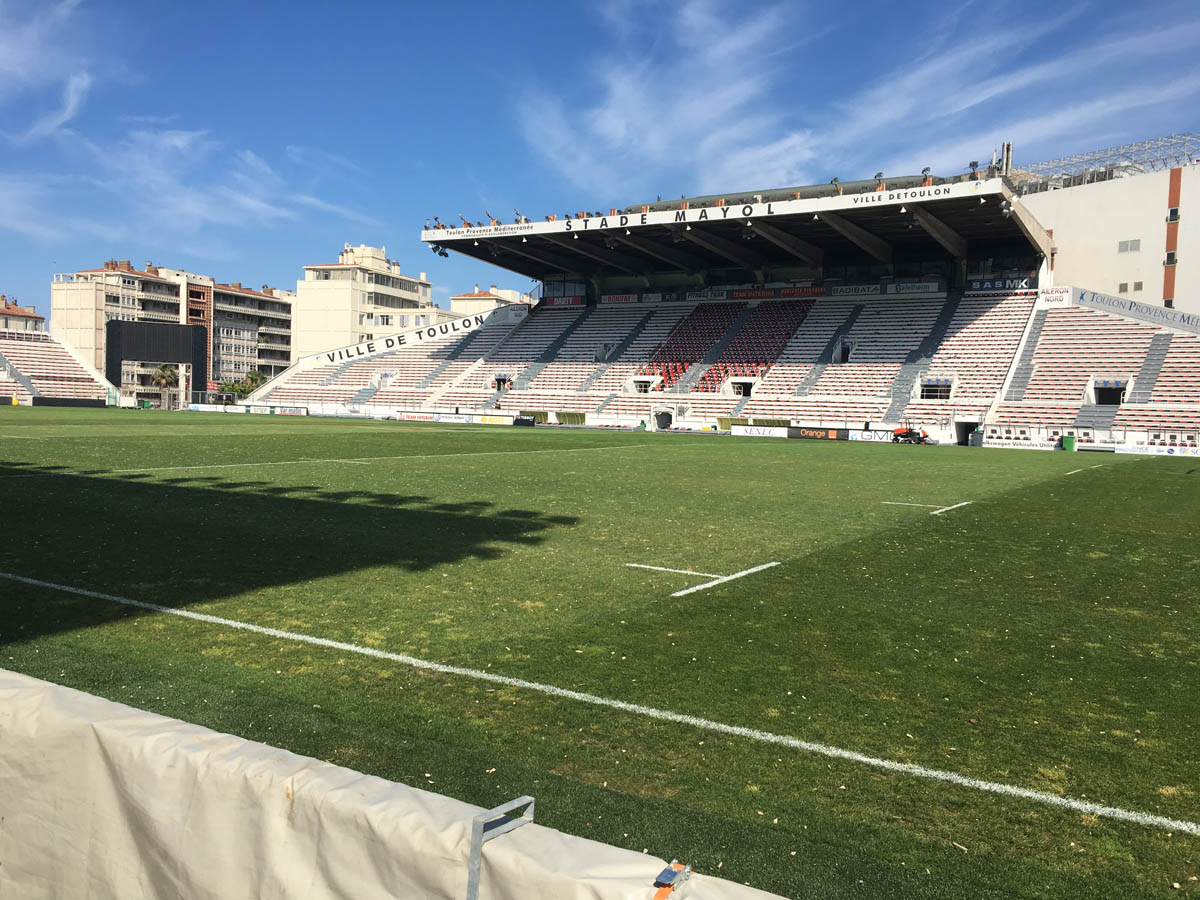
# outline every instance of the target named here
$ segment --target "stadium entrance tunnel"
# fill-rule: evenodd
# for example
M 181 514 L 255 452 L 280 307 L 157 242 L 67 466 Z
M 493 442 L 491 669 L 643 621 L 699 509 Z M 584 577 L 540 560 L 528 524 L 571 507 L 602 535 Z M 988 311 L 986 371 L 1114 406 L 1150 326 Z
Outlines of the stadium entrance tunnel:
M 397 570 L 396 592 L 407 590 L 403 574 L 441 568 L 469 559 L 501 559 L 508 547 L 538 545 L 552 529 L 577 525 L 579 517 L 550 515 L 531 509 L 498 509 L 486 500 L 443 501 L 429 497 L 362 490 L 328 491 L 311 484 L 284 485 L 245 478 L 146 472 L 67 471 L 57 466 L 0 462 L 0 506 L 22 525 L 9 531 L 0 554 L 1 572 L 176 608 L 284 585 L 299 584 L 368 568 Z M 0 617 L 0 641 L 28 639 L 107 621 L 134 611 L 75 597 L 75 612 Z M 2 581 L 0 595 L 46 596 L 48 590 Z
M 980 423 L 971 421 L 967 422 L 963 421 L 955 421 L 954 425 L 955 431 L 956 443 L 960 446 L 968 446 L 969 442 L 970 434 L 974 432 Z
M 666 410 L 659 410 L 654 413 L 655 424 L 656 430 L 666 430 L 670 428 L 673 422 L 673 412 Z

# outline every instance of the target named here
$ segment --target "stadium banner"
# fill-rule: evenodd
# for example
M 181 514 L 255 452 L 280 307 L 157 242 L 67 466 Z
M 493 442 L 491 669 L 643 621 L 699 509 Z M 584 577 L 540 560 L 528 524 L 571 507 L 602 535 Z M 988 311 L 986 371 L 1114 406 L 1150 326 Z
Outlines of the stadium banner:
M 189 411 L 242 414 L 246 412 L 245 406 L 233 405 L 209 404 L 194 403 L 187 406 Z
M 691 291 L 686 292 L 686 300 L 691 301 L 723 300 L 727 299 L 728 291 L 721 289 L 709 289 L 711 290 Z
M 584 297 L 580 296 L 563 296 L 561 297 L 553 297 L 543 298 L 539 305 L 550 307 L 564 307 L 584 305 Z
M 966 290 L 970 292 L 998 292 L 1005 293 L 1026 290 L 1035 290 L 1038 286 L 1038 280 L 1037 275 L 1012 278 L 990 276 L 968 280 Z
M 416 345 L 441 338 L 476 330 L 484 325 L 491 312 L 476 314 L 459 319 L 419 328 L 380 338 L 322 352 L 298 360 L 296 366 L 302 369 L 320 365 L 348 362 L 393 351 L 401 347 Z
M 809 286 L 797 286 L 781 288 L 779 294 L 780 298 L 811 297 L 818 297 L 825 296 L 826 290 L 824 286 L 807 285 Z
M 472 416 L 467 414 L 435 413 L 432 419 L 436 422 L 467 424 L 472 423 Z
M 802 199 L 777 200 L 691 209 L 678 207 L 642 212 L 616 213 L 608 215 L 576 217 L 536 222 L 527 221 L 492 226 L 431 228 L 421 231 L 421 240 L 436 245 L 447 245 L 455 241 L 526 236 L 542 234 L 572 234 L 576 232 L 602 232 L 608 229 L 635 229 L 639 227 L 697 223 L 730 219 L 767 219 L 777 216 L 806 215 L 810 218 L 815 213 L 875 207 L 897 206 L 907 203 L 1002 195 L 1004 188 L 1001 178 L 935 185 Z
M 733 424 L 730 429 L 731 435 L 736 436 L 777 438 L 788 438 L 788 427 L 755 426 L 747 425 Z
M 1072 295 L 1073 289 L 1069 286 L 1041 287 L 1038 297 L 1038 306 L 1042 308 L 1070 305 L 1072 301 Z
M 794 439 L 817 439 L 840 440 L 848 440 L 848 431 L 844 429 L 811 428 L 800 426 L 790 426 L 787 430 L 787 437 Z
M 501 425 L 511 425 L 514 415 L 486 414 L 472 416 L 472 421 L 478 424 Z
M 1123 298 L 1077 288 L 1072 288 L 1073 301 L 1077 305 L 1115 313 L 1152 324 L 1169 327 L 1193 333 L 1200 334 L 1200 314 L 1190 313 L 1175 309 L 1151 305 Z
M 272 414 L 274 410 L 271 406 L 253 405 L 246 407 L 248 413 L 260 415 L 268 415 Z
M 275 414 L 287 416 L 308 416 L 308 409 L 305 407 L 282 407 L 274 407 Z
M 645 293 L 641 295 L 641 302 L 646 303 L 656 303 L 661 302 L 665 299 L 665 295 L 659 291 L 654 293 Z
M 943 292 L 944 288 L 938 282 L 897 282 L 887 284 L 885 292 L 890 295 L 899 295 L 921 293 L 936 293 Z
M 868 284 L 864 285 L 834 285 L 827 289 L 830 296 L 853 296 L 878 295 L 882 292 L 879 284 Z
M 997 439 L 984 436 L 983 447 L 1007 449 L 1055 450 L 1061 449 L 1057 441 L 1041 440 L 1027 440 Z
M 602 304 L 633 303 L 639 302 L 638 294 L 606 294 L 600 296 L 599 301 Z
M 761 288 L 757 289 L 733 290 L 730 294 L 731 299 L 764 299 L 769 298 L 773 299 L 777 296 L 776 289 L 770 288 Z
M 401 421 L 411 421 L 430 422 L 434 421 L 434 413 L 413 412 L 402 410 L 396 410 L 394 414 L 395 419 Z
M 892 442 L 894 435 L 892 431 L 888 430 L 850 430 L 847 437 L 851 441 L 878 442 Z
M 1200 457 L 1200 448 L 1196 447 L 1140 445 L 1116 445 L 1111 448 L 1116 454 L 1132 454 L 1193 457 Z

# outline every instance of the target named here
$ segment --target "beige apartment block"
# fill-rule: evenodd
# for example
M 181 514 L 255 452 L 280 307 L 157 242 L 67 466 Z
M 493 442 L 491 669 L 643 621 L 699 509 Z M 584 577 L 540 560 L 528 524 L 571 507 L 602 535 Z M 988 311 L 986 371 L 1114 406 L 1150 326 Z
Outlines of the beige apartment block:
M 294 359 L 333 348 L 381 338 L 424 325 L 434 324 L 461 317 L 433 305 L 431 295 L 432 285 L 423 272 L 416 278 L 404 275 L 398 262 L 387 258 L 386 249 L 362 245 L 355 247 L 346 244 L 336 263 L 304 266 L 304 278 L 297 283 L 292 338 Z
M 455 295 L 450 298 L 450 310 L 457 316 L 466 316 L 488 312 L 498 308 L 515 304 L 532 305 L 533 301 L 531 294 L 509 289 L 501 289 L 496 284 L 483 291 L 476 283 L 472 292 Z
M 44 317 L 39 314 L 33 306 L 23 307 L 0 294 L 0 331 L 9 332 L 39 332 L 44 331 Z

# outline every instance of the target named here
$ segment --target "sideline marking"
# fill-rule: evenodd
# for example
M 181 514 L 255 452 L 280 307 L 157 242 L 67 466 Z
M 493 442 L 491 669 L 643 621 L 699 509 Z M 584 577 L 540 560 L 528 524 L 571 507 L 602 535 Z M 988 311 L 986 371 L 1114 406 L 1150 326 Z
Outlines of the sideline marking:
M 1065 473 L 1065 474 L 1069 476 L 1080 472 L 1084 470 L 1082 469 L 1078 469 Z
M 929 779 L 989 793 L 1027 800 L 1068 810 L 1162 829 L 1200 835 L 1200 822 L 1174 819 L 975 778 L 944 770 L 879 758 L 829 745 L 725 723 L 484 671 L 439 663 L 405 655 L 204 614 L 0 572 L 0 578 L 22 583 L 270 636 L 388 660 L 420 669 L 515 687 L 651 718 L 680 724 L 857 763 L 891 772 Z
M 778 562 L 771 562 L 754 567 L 726 576 L 718 576 L 712 581 L 676 592 L 670 595 L 673 597 L 685 596 L 694 592 L 702 590 L 776 566 L 781 564 Z
M 879 501 L 883 504 L 890 505 L 901 505 L 919 507 L 938 508 L 936 504 L 927 504 L 891 501 Z
M 286 465 L 300 465 L 318 463 L 339 463 L 366 464 L 372 461 L 387 461 L 405 459 L 425 459 L 501 455 L 591 452 L 609 450 L 622 450 L 648 446 L 644 443 L 625 445 L 610 445 L 597 447 L 491 451 L 437 454 L 385 456 L 353 458 L 319 458 L 261 462 L 132 468 L 119 470 L 107 470 L 104 475 L 148 472 L 223 469 L 243 467 L 262 467 Z M 0 479 L 31 477 L 43 475 L 78 474 L 73 471 L 63 472 L 30 472 L 0 476 Z
M 689 570 L 669 568 L 651 565 L 626 563 L 626 567 L 633 567 L 653 570 L 674 573 L 693 575 L 712 578 L 718 578 L 722 576 L 711 573 L 706 573 Z
M 965 501 L 960 503 L 938 509 L 929 514 L 932 515 L 939 515 L 945 512 L 968 505 L 974 501 Z

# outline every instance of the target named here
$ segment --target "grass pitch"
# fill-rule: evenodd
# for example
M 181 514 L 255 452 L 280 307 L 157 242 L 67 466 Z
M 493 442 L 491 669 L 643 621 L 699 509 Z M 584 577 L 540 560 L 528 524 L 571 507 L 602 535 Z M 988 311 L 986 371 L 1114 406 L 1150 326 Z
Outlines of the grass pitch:
M 1190 822 L 1200 821 L 1200 550 L 1200 465 L 1181 459 L 597 432 L 21 408 L 0 409 L 0 571 L 491 672 L 978 778 Z M 593 705 L 0 579 L 0 666 L 490 807 L 525 792 L 537 796 L 539 823 L 692 864 L 698 869 L 794 897 L 1126 897 L 1199 892 L 1200 837 L 1060 809 Z M 627 566 L 631 563 L 729 575 L 771 561 L 781 565 L 683 596 L 671 596 L 711 578 Z M 972 503 L 933 517 L 934 507 Z

